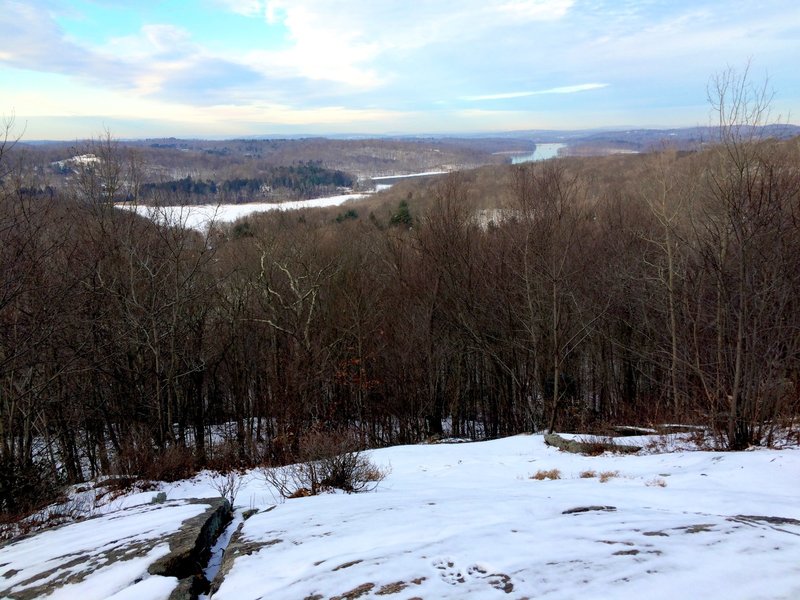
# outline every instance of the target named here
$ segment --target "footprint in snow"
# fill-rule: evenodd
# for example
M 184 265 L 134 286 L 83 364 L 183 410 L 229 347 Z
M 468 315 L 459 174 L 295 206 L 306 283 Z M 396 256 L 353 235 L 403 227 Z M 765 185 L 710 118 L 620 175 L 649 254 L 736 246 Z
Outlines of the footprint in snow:
M 489 573 L 488 570 L 478 565 L 472 565 L 464 569 L 459 568 L 452 559 L 447 558 L 444 558 L 433 561 L 433 566 L 440 571 L 440 576 L 442 580 L 451 585 L 465 584 L 468 581 L 482 581 L 496 589 L 508 593 L 512 593 L 514 586 L 509 576 L 503 573 Z

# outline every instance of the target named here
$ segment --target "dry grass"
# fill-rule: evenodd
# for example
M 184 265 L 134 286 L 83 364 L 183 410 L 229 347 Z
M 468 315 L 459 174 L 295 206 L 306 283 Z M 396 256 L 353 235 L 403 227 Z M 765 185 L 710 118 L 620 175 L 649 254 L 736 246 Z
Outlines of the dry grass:
M 604 471 L 599 474 L 599 482 L 604 483 L 614 478 L 619 477 L 619 471 Z
M 556 469 L 551 469 L 549 470 L 541 470 L 537 471 L 534 475 L 530 476 L 530 479 L 539 480 L 546 480 L 544 479 L 556 480 L 561 478 L 560 470 Z
M 593 470 L 585 470 L 580 473 L 580 478 L 593 478 L 597 476 L 597 473 Z
M 311 491 L 307 488 L 302 487 L 288 494 L 287 499 L 292 499 L 309 497 L 313 495 Z
M 370 466 L 366 466 L 362 474 L 363 481 L 368 482 L 380 482 L 392 471 L 388 468 L 380 468 L 373 464 L 368 465 Z

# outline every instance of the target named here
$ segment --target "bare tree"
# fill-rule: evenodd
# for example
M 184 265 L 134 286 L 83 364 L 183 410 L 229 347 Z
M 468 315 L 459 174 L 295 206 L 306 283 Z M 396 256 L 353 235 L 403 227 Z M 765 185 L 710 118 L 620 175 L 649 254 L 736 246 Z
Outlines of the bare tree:
M 795 362 L 796 333 L 791 325 L 780 326 L 788 309 L 789 289 L 795 289 L 795 264 L 788 273 L 774 269 L 775 264 L 786 264 L 788 248 L 796 248 L 798 231 L 793 214 L 798 192 L 795 169 L 772 145 L 759 139 L 768 120 L 771 97 L 767 81 L 762 85 L 753 85 L 748 66 L 741 74 L 732 69 L 714 77 L 709 88 L 709 97 L 719 123 L 720 139 L 706 172 L 706 199 L 695 218 L 696 243 L 702 260 L 701 267 L 709 279 L 713 309 L 705 318 L 711 319 L 716 332 L 713 356 L 706 356 L 702 349 L 697 348 L 696 372 L 713 406 L 724 406 L 725 434 L 729 448 L 739 449 L 761 441 L 769 394 L 764 391 L 786 375 L 785 368 Z M 769 358 L 783 355 L 790 363 Z
M 576 393 L 564 371 L 567 362 L 579 346 L 590 334 L 597 315 L 590 317 L 579 297 L 580 278 L 586 276 L 591 236 L 589 225 L 591 213 L 583 184 L 578 175 L 568 173 L 564 165 L 557 162 L 518 169 L 515 184 L 518 204 L 524 226 L 521 252 L 523 264 L 518 275 L 522 279 L 527 317 L 522 321 L 532 343 L 546 359 L 543 386 L 550 398 L 547 420 L 548 429 L 552 431 L 555 427 L 562 401 L 567 397 Z

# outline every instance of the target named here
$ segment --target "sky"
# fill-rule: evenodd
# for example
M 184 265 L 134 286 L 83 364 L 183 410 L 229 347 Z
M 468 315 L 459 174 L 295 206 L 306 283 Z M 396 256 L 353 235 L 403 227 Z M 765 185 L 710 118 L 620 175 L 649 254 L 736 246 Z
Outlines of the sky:
M 729 69 L 748 74 L 750 81 L 773 89 L 772 120 L 797 123 L 800 113 L 800 2 L 791 0 L 414 0 L 0 0 L 0 114 L 23 139 L 81 139 L 109 132 L 116 137 L 226 137 L 279 134 L 390 134 L 469 133 L 534 129 L 574 129 L 616 127 L 674 127 L 710 124 L 709 80 Z

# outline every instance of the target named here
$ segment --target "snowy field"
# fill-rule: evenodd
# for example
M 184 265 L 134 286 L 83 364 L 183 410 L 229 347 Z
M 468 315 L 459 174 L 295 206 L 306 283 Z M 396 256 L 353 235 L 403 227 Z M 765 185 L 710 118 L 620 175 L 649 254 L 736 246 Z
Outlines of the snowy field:
M 116 206 L 126 209 L 134 209 L 141 215 L 145 216 L 157 222 L 183 226 L 187 228 L 205 231 L 211 223 L 231 222 L 253 213 L 264 212 L 275 210 L 291 210 L 322 207 L 337 206 L 349 201 L 364 198 L 368 194 L 345 194 L 341 195 L 305 200 L 293 201 L 278 203 L 252 203 L 209 205 L 195 205 L 154 207 L 143 205 L 134 206 L 122 204 Z
M 213 599 L 279 599 L 421 598 L 427 600 L 452 598 L 667 599 L 800 599 L 800 451 L 796 447 L 735 453 L 681 451 L 668 441 L 666 451 L 589 457 L 564 453 L 545 445 L 542 436 L 532 435 L 487 442 L 396 447 L 371 452 L 372 460 L 391 472 L 374 492 L 350 495 L 339 493 L 282 501 L 256 473 L 251 473 L 236 499 L 237 518 L 229 532 L 241 525 L 236 548 L 228 548 L 236 558 Z M 47 547 L 68 542 L 56 537 L 73 527 L 74 544 L 94 545 L 138 531 L 155 533 L 167 527 L 147 504 L 155 492 L 135 494 L 118 501 L 109 514 L 0 548 L 0 597 L 18 590 L 23 575 L 48 558 Z M 148 575 L 142 557 L 101 568 L 74 588 L 67 586 L 55 597 L 165 599 L 175 580 Z M 174 510 L 194 510 L 196 506 L 177 503 L 180 499 L 217 496 L 210 473 L 191 480 L 161 486 Z M 242 523 L 242 512 L 254 509 L 258 511 Z

